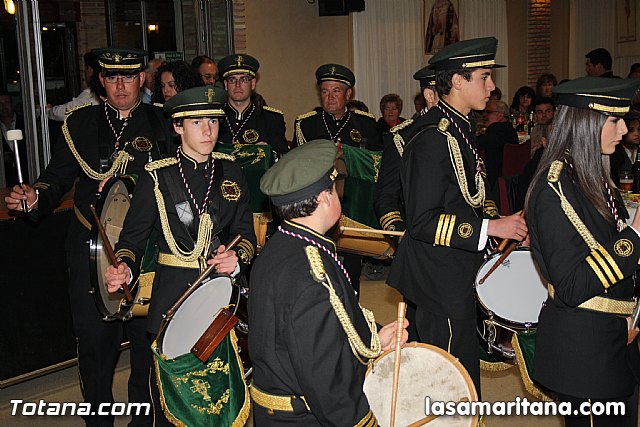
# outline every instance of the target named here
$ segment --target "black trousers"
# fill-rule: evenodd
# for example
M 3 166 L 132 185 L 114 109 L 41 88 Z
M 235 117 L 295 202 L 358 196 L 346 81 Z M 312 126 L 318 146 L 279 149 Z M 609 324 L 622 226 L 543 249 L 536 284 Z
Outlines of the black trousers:
M 557 395 L 561 402 L 570 402 L 572 410 L 579 410 L 580 405 L 586 402 L 590 401 L 591 405 L 602 404 L 606 405 L 609 402 L 623 402 L 626 408 L 625 415 L 577 415 L 565 416 L 565 427 L 633 427 L 637 426 L 637 414 L 638 396 L 636 387 L 636 393 L 629 397 L 624 397 L 613 399 L 591 399 L 581 398 L 560 394 Z
M 130 357 L 131 369 L 128 385 L 128 397 L 130 403 L 151 403 L 148 385 L 148 377 L 152 354 L 148 344 L 146 318 L 138 318 L 123 322 L 104 322 L 90 292 L 90 266 L 88 245 L 84 245 L 76 251 L 67 251 L 67 263 L 69 271 L 69 293 L 74 332 L 77 341 L 78 361 L 82 392 L 86 403 L 92 403 L 92 408 L 97 408 L 100 404 L 113 402 L 112 388 L 114 371 L 120 352 L 120 345 L 125 336 L 131 343 Z M 114 416 L 97 416 L 85 416 L 86 426 L 114 426 Z M 138 415 L 134 416 L 129 426 L 150 426 L 152 421 L 151 416 Z
M 475 319 L 468 319 L 460 320 L 439 316 L 418 306 L 416 312 L 416 327 L 421 342 L 433 345 L 443 349 L 459 359 L 462 364 L 468 372 L 475 385 L 479 398 L 481 394 L 480 383 L 480 347 L 477 336 Z

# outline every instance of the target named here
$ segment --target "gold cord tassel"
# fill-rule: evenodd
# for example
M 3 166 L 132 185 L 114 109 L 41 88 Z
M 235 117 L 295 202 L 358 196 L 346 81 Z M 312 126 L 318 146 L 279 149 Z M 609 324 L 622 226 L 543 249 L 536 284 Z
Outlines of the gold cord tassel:
M 576 212 L 564 194 L 560 182 L 558 182 L 558 190 L 553 186 L 551 182 L 548 182 L 549 185 L 559 197 L 561 201 L 561 206 L 564 212 L 576 230 L 580 235 L 591 250 L 595 250 L 601 246 L 589 231 Z
M 478 192 L 472 196 L 469 192 L 467 183 L 467 179 L 462 156 L 457 140 L 450 133 L 446 133 L 450 156 L 459 186 L 465 200 L 472 208 L 479 208 L 483 206 L 485 198 L 485 186 L 481 174 L 475 174 L 475 184 Z
M 154 188 L 154 192 L 156 199 L 160 216 L 161 224 L 164 236 L 171 251 L 176 258 L 184 262 L 191 262 L 197 260 L 200 256 L 204 256 L 205 252 L 208 248 L 211 242 L 213 228 L 213 224 L 209 214 L 205 213 L 201 216 L 200 220 L 196 245 L 192 251 L 183 251 L 177 244 L 173 236 L 170 228 L 163 197 L 159 187 L 159 182 L 156 170 L 151 173 L 155 183 Z

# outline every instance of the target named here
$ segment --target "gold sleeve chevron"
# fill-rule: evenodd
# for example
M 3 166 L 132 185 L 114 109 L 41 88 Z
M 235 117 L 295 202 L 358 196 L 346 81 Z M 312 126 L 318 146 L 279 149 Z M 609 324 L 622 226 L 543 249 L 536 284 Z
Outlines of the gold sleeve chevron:
M 148 163 L 145 165 L 145 169 L 148 173 L 149 172 L 168 166 L 179 163 L 176 157 L 167 157 L 169 158 L 162 159 Z
M 34 189 L 43 190 L 47 190 L 50 186 L 50 184 L 42 181 L 38 181 L 31 187 Z
M 377 419 L 375 417 L 371 410 L 369 410 L 369 411 L 358 423 L 353 426 L 356 427 L 377 427 L 378 425 Z
M 262 106 L 263 110 L 265 110 L 277 113 L 281 115 L 284 115 L 283 111 L 280 110 L 269 106 Z
M 136 257 L 134 253 L 130 250 L 126 249 L 119 249 L 115 254 L 116 259 L 120 262 L 120 260 L 121 262 L 123 257 L 127 257 L 131 259 L 134 263 L 136 261 Z
M 255 253 L 255 250 L 253 245 L 250 241 L 246 239 L 242 239 L 237 246 L 237 254 L 241 261 L 245 264 L 249 264 Z
M 214 152 L 211 153 L 211 157 L 214 159 L 226 160 L 234 162 L 236 159 L 233 155 L 222 153 L 214 151 Z
M 484 205 L 484 213 L 492 217 L 496 216 L 500 215 L 499 214 L 496 203 L 492 200 L 491 200 L 486 199 Z
M 592 251 L 586 258 L 586 261 L 599 279 L 605 289 L 622 280 L 624 277 L 618 265 L 604 247 L 600 246 Z
M 358 110 L 357 109 L 352 111 L 355 113 L 364 116 L 369 117 L 373 119 L 375 119 L 375 116 L 372 114 L 364 111 Z
M 381 227 L 385 230 L 395 230 L 394 222 L 403 222 L 402 218 L 399 211 L 394 211 L 386 214 L 382 216 L 379 220 Z
M 438 223 L 436 231 L 434 244 L 449 247 L 451 242 L 451 238 L 454 230 L 455 229 L 456 215 L 448 214 L 441 214 Z

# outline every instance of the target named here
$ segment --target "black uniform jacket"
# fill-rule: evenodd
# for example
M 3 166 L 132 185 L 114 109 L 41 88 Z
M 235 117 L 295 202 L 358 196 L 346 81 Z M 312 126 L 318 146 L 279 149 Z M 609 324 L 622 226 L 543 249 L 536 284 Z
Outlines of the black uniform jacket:
M 364 148 L 375 151 L 380 151 L 383 149 L 381 139 L 376 127 L 375 119 L 373 115 L 359 110 L 352 111 L 348 111 L 340 120 L 336 120 L 333 115 L 324 111 L 317 112 L 316 110 L 300 115 L 296 120 L 294 136 L 292 147 L 295 147 L 309 141 L 317 139 L 326 139 L 340 142 L 351 146 L 360 147 L 364 143 Z
M 487 179 L 491 188 L 495 187 L 498 179 L 502 175 L 503 165 L 503 153 L 505 144 L 518 144 L 518 137 L 517 133 L 509 121 L 503 122 L 496 122 L 488 126 L 485 133 L 478 137 L 478 148 L 485 151 L 485 164 L 487 172 Z
M 226 113 L 226 119 L 222 121 L 219 143 L 229 144 L 233 142 L 244 144 L 253 144 L 259 142 L 265 142 L 269 144 L 275 152 L 281 155 L 285 154 L 289 149 L 285 134 L 285 123 L 283 113 L 279 110 L 267 106 L 259 107 L 252 103 L 241 113 L 234 109 L 232 105 L 226 104 L 224 108 Z
M 304 426 L 352 426 L 363 420 L 372 418 L 367 399 L 363 392 L 364 374 L 367 368 L 355 358 L 343 329 L 330 303 L 328 289 L 313 279 L 305 247 L 312 244 L 301 239 L 277 232 L 268 242 L 252 267 L 249 304 L 249 348 L 254 370 L 253 379 L 255 386 L 269 394 L 304 396 L 312 412 L 299 415 L 277 411 L 272 415 L 258 405 L 254 405 L 256 425 L 265 426 L 287 425 Z M 359 307 L 356 295 L 336 262 L 324 250 L 319 250 L 325 270 L 357 331 L 365 344 L 370 342 L 371 333 Z M 282 227 L 316 242 L 335 255 L 337 249 L 331 240 L 299 224 L 284 220 Z
M 48 166 L 32 186 L 39 190 L 38 209 L 31 214 L 34 219 L 55 209 L 63 195 L 69 191 L 76 180 L 74 199 L 77 219 L 71 222 L 66 245 L 67 250 L 77 249 L 77 245 L 86 245 L 93 220 L 88 205 L 96 204 L 99 181 L 91 178 L 85 173 L 72 153 L 68 141 L 61 140 L 56 146 Z M 120 140 L 120 148 L 125 144 L 125 150 L 134 158 L 129 160 L 126 173 L 139 175 L 143 173 L 145 164 L 153 160 L 158 160 L 164 155 L 171 140 L 169 121 L 165 119 L 160 108 L 140 103 L 131 110 L 129 119 Z M 70 138 L 81 158 L 95 172 L 106 172 L 111 165 L 110 157 L 115 148 L 115 137 L 105 115 L 103 104 L 96 106 L 84 106 L 70 113 L 66 120 Z M 117 118 L 118 112 L 108 104 L 108 113 L 115 130 L 120 133 L 122 121 Z M 109 164 L 101 168 L 101 159 Z
M 406 142 L 401 167 L 401 181 L 405 203 L 407 232 L 401 241 L 388 278 L 388 283 L 417 305 L 441 316 L 457 319 L 469 319 L 475 317 L 473 286 L 475 275 L 483 257 L 478 249 L 483 210 L 472 208 L 463 197 L 451 162 L 446 135 L 436 127 L 442 119 L 447 117 L 438 107 L 434 107 L 412 125 L 400 132 Z M 475 172 L 475 157 L 456 127 L 452 122 L 446 130 L 457 139 L 462 155 L 469 190 L 472 195 L 476 193 L 474 178 Z M 475 141 L 469 119 L 449 106 L 446 102 L 440 101 L 440 105 L 468 136 L 472 145 Z M 485 199 L 484 210 L 489 217 L 498 215 L 494 203 Z
M 236 248 L 241 269 L 247 266 L 254 254 L 256 239 L 254 233 L 248 188 L 242 171 L 239 165 L 230 160 L 214 159 L 214 180 L 211 190 L 208 209 L 214 225 L 213 234 L 219 238 L 214 240 L 212 251 L 217 247 L 217 242 L 225 244 L 237 234 L 241 234 L 244 238 Z M 134 196 L 116 247 L 116 256 L 130 267 L 135 278 L 138 273 L 140 263 L 149 234 L 154 227 L 159 231 L 158 246 L 161 253 L 172 253 L 162 232 L 158 204 L 153 190 L 155 183 L 150 173 L 145 172 L 140 177 L 135 189 Z M 162 194 L 172 235 L 183 250 L 192 250 L 196 243 L 199 220 L 196 208 L 183 183 L 178 164 L 174 164 L 154 170 L 158 175 L 160 190 Z M 149 312 L 149 331 L 157 332 L 164 313 L 168 310 L 187 289 L 187 285 L 200 275 L 198 270 L 174 267 L 158 264 L 154 280 L 152 300 Z M 209 183 L 211 168 L 210 162 L 198 163 L 181 154 L 184 176 L 197 203 L 202 206 Z M 186 226 L 178 217 L 176 205 L 187 201 L 195 217 L 190 226 Z M 220 153 L 213 153 L 215 157 Z
M 542 275 L 556 289 L 554 298 L 549 297 L 539 316 L 534 364 L 534 379 L 554 391 L 573 396 L 587 398 L 609 398 L 629 395 L 635 382 L 627 360 L 637 358 L 638 348 L 635 344 L 627 346 L 627 324 L 625 319 L 616 315 L 587 311 L 576 306 L 596 296 L 629 300 L 633 295 L 633 275 L 637 269 L 640 256 L 640 238 L 630 226 L 618 233 L 615 226 L 604 219 L 572 182 L 565 168 L 560 177 L 563 192 L 588 230 L 602 247 L 592 252 L 562 210 L 560 199 L 545 180 L 540 181 L 531 194 L 527 216 L 533 254 Z
M 400 136 L 400 131 L 411 125 L 426 112 L 423 109 L 424 113 L 416 113 L 411 119 L 403 121 L 400 125 L 391 128 L 391 132 L 387 133 L 382 136 L 383 144 L 383 157 L 374 191 L 374 206 L 375 212 L 381 226 L 385 230 L 400 231 L 404 231 L 406 227 L 404 220 L 404 202 L 401 185 L 400 174 L 401 159 L 406 141 Z

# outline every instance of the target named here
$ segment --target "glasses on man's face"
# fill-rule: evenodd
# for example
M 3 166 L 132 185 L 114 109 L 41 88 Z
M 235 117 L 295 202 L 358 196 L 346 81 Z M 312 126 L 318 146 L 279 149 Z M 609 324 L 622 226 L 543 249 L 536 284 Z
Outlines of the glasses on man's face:
M 227 83 L 231 85 L 244 84 L 248 84 L 252 79 L 252 77 L 248 76 L 245 76 L 237 78 L 233 77 L 227 78 Z
M 104 77 L 104 81 L 110 84 L 115 84 L 119 81 L 123 82 L 124 83 L 131 83 L 135 81 L 135 79 L 139 77 L 140 76 L 136 74 L 134 75 L 122 75 L 110 76 Z
M 201 77 L 206 80 L 216 80 L 217 75 L 213 74 L 201 74 Z

